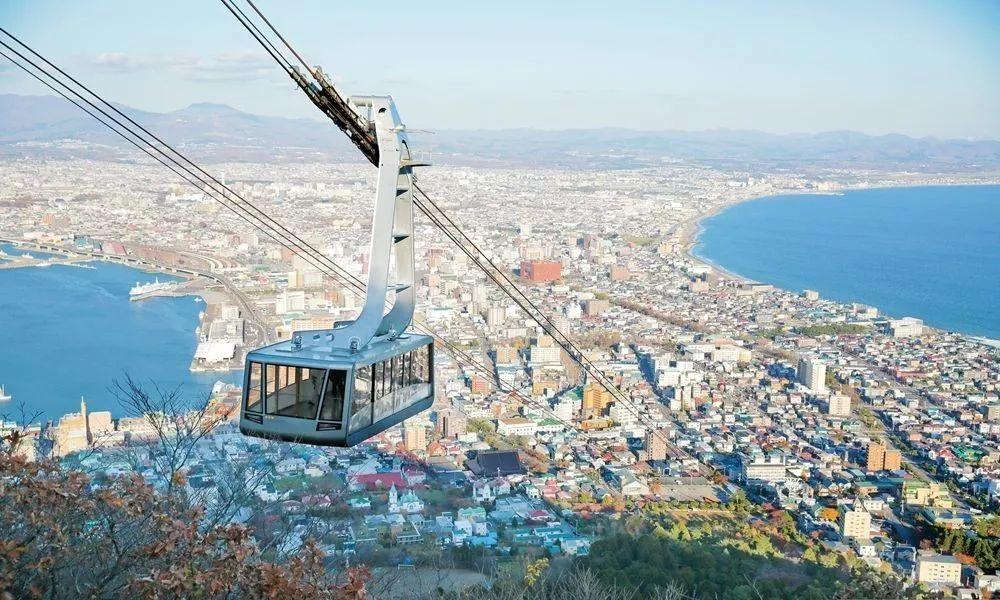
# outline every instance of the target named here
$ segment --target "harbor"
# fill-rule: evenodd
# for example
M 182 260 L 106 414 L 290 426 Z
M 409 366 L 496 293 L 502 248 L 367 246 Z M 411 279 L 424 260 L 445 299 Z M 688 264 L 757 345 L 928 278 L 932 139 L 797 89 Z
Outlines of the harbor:
M 217 382 L 239 383 L 246 348 L 264 344 L 274 336 L 264 324 L 258 309 L 223 272 L 231 266 L 223 259 L 201 257 L 193 253 L 151 246 L 101 244 L 101 250 L 120 250 L 117 254 L 84 248 L 0 238 L 0 276 L 8 293 L 21 292 L 0 300 L 4 313 L 17 322 L 36 323 L 28 339 L 48 339 L 55 335 L 78 347 L 72 354 L 81 356 L 80 365 L 65 364 L 60 379 L 32 375 L 26 356 L 45 352 L 45 345 L 24 347 L 3 359 L 2 383 L 7 391 L 0 394 L 0 401 L 9 407 L 14 396 L 50 417 L 72 409 L 60 405 L 83 394 L 94 406 L 115 410 L 115 402 L 107 387 L 125 374 L 169 387 L 182 386 L 185 394 L 206 395 Z M 43 315 L 75 313 L 80 313 L 78 336 L 48 320 Z M 10 330 L 5 333 L 22 340 L 28 335 Z

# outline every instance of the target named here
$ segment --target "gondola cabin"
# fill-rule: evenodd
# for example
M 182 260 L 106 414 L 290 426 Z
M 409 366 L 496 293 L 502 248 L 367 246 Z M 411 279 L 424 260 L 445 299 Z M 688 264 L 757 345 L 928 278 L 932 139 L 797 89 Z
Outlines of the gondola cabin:
M 374 342 L 356 352 L 322 345 L 327 332 L 304 332 L 293 339 L 254 350 L 246 358 L 243 401 L 240 416 L 240 431 L 249 436 L 327 446 L 354 446 L 429 408 L 434 397 L 433 340 L 430 336 L 407 333 L 390 340 Z

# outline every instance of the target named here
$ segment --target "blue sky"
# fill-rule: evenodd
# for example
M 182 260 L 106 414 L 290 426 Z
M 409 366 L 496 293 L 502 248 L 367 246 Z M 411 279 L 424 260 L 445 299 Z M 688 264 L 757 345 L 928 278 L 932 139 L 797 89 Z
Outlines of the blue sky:
M 850 129 L 877 134 L 893 132 L 924 136 L 1000 139 L 1000 2 L 991 1 L 683 2 L 588 1 L 563 2 L 387 1 L 378 13 L 374 3 L 325 0 L 259 0 L 258 4 L 310 63 L 322 65 L 347 93 L 392 93 L 410 127 L 437 129 L 536 127 L 550 129 L 608 127 L 643 129 L 753 129 L 781 133 Z M 0 24 L 111 99 L 143 109 L 165 111 L 204 101 L 224 103 L 257 114 L 316 117 L 315 110 L 218 1 L 206 0 L 137 1 L 133 0 L 3 0 L 0 4 Z M 42 93 L 40 86 L 7 64 L 0 64 L 0 93 Z

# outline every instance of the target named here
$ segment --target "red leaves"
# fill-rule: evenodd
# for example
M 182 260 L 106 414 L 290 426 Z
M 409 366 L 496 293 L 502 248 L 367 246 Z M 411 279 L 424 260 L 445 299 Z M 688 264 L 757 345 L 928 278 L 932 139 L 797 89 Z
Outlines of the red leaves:
M 56 462 L 29 463 L 20 458 L 0 453 L 0 600 L 58 595 L 70 590 L 83 597 L 200 598 L 246 597 L 282 599 L 294 597 L 363 600 L 370 573 L 365 569 L 350 569 L 338 580 L 325 568 L 325 555 L 313 541 L 304 543 L 299 554 L 283 565 L 264 561 L 249 529 L 242 525 L 229 525 L 201 530 L 202 510 L 191 509 L 157 492 L 138 476 L 110 477 L 98 487 L 83 473 L 63 470 Z

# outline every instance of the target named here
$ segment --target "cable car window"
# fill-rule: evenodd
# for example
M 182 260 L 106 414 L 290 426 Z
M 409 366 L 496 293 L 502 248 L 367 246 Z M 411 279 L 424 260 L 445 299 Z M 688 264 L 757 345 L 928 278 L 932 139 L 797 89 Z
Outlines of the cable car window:
M 383 363 L 384 367 L 384 387 L 385 395 L 390 395 L 396 390 L 394 383 L 395 357 L 393 357 Z
M 261 412 L 263 407 L 261 396 L 261 385 L 262 369 L 260 363 L 252 362 L 250 365 L 250 370 L 246 406 L 246 411 L 251 412 Z
M 392 363 L 393 377 L 393 391 L 402 389 L 406 384 L 404 379 L 403 356 L 396 356 L 391 359 Z
M 354 390 L 351 403 L 351 412 L 349 430 L 353 432 L 372 424 L 372 366 L 364 366 L 355 368 Z
M 374 392 L 374 396 L 376 399 L 384 395 L 383 378 L 383 364 L 379 362 L 372 365 L 373 373 L 372 383 Z
M 402 356 L 395 356 L 391 358 L 393 381 L 393 410 L 398 411 L 406 405 L 406 390 L 404 387 L 403 379 Z
M 320 420 L 335 421 L 341 421 L 343 417 L 343 410 L 346 388 L 347 371 L 343 370 L 330 370 L 327 380 L 323 402 L 320 414 Z
M 414 350 L 414 383 L 425 383 L 426 363 L 426 347 L 421 347 Z
M 269 397 L 277 391 L 277 365 L 265 365 L 265 397 Z
M 274 391 L 267 394 L 265 405 L 267 414 L 272 415 L 311 419 L 315 419 L 319 403 L 324 374 L 323 370 L 310 369 L 277 365 L 275 370 L 277 387 Z
M 429 348 L 429 347 L 425 346 L 420 349 L 419 357 L 420 365 L 420 383 L 428 383 L 430 380 Z
M 373 412 L 373 422 L 380 420 L 390 415 L 393 411 L 392 371 L 390 360 L 377 363 L 377 371 L 382 371 L 382 394 L 376 397 Z

